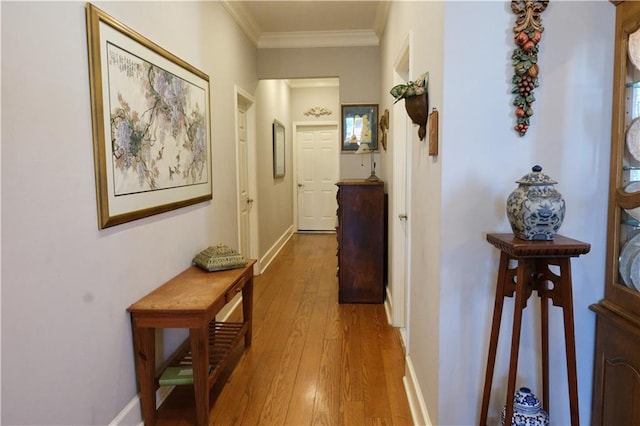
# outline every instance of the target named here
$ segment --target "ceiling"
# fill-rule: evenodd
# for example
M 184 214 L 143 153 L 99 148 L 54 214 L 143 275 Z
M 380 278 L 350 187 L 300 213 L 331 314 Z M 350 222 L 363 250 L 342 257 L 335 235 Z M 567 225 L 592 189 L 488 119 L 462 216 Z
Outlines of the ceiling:
M 269 0 L 222 0 L 223 4 L 247 35 L 258 48 L 313 47 L 376 46 L 383 31 L 388 11 L 389 0 L 380 1 L 360 0 L 351 1 L 329 0 L 322 1 L 306 0 L 273 1 Z

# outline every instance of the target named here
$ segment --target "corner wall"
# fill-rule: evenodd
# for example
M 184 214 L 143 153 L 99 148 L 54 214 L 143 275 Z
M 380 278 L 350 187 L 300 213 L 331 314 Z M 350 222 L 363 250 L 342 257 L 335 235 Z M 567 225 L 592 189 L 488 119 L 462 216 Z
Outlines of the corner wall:
M 439 325 L 441 308 L 439 303 L 441 288 L 440 274 L 441 226 L 441 213 L 441 168 L 444 137 L 440 131 L 440 156 L 429 157 L 427 143 L 418 139 L 417 126 L 412 126 L 407 140 L 393 140 L 393 129 L 389 129 L 387 175 L 392 176 L 393 170 L 388 169 L 393 166 L 390 155 L 396 145 L 405 144 L 412 160 L 410 181 L 408 185 L 407 206 L 410 245 L 409 274 L 410 286 L 407 290 L 406 324 L 407 348 L 407 360 L 413 364 L 408 366 L 407 377 L 411 377 L 411 382 L 419 387 L 424 398 L 423 404 L 428 413 L 421 414 L 430 418 L 433 424 L 439 424 L 438 409 L 439 396 L 437 391 L 440 379 L 439 357 L 440 339 Z M 405 43 L 409 42 L 409 79 L 414 80 L 425 72 L 429 71 L 429 105 L 440 110 L 440 119 L 449 112 L 443 107 L 443 72 L 444 2 L 391 2 L 388 23 L 381 44 L 382 70 L 382 109 L 388 108 L 391 114 L 390 123 L 394 123 L 393 97 L 388 93 L 394 84 L 393 75 L 395 63 Z M 398 221 L 396 229 L 404 228 L 397 217 L 390 217 L 389 221 Z M 406 114 L 402 108 L 396 108 Z
M 590 417 L 594 340 L 594 316 L 587 307 L 603 297 L 611 110 L 615 8 L 608 2 L 551 2 L 541 18 L 544 28 L 539 55 L 540 87 L 535 90 L 534 115 L 527 135 L 520 137 L 515 133 L 511 88 L 514 17 L 507 2 L 447 2 L 445 7 L 444 92 L 442 204 L 442 270 L 440 308 L 440 371 L 448 377 L 440 382 L 440 424 L 462 424 L 477 421 L 480 402 L 477 397 L 482 389 L 499 254 L 485 239 L 486 232 L 510 232 L 505 212 L 506 197 L 516 188 L 515 181 L 540 163 L 544 172 L 554 179 L 567 204 L 567 214 L 559 233 L 591 244 L 591 253 L 572 260 L 579 397 L 581 423 L 588 424 Z M 550 411 L 552 424 L 569 424 L 568 394 L 561 309 L 552 306 L 550 310 Z M 517 386 L 530 386 L 535 394 L 541 395 L 538 302 L 532 299 L 524 315 Z M 513 304 L 509 299 L 505 303 L 500 345 L 490 409 L 490 423 L 499 422 L 499 413 L 505 401 L 508 350 Z M 460 410 L 460 400 L 477 401 L 466 410 Z M 474 34 L 473 42 L 460 34 Z M 469 42 L 480 48 L 470 50 Z
M 290 114 L 290 89 L 284 80 L 261 80 L 256 91 L 256 126 L 257 142 L 256 151 L 257 155 L 258 199 L 258 225 L 260 233 L 259 244 L 259 254 L 261 259 L 273 249 L 279 250 L 280 247 L 274 248 L 274 244 L 281 240 L 293 227 L 293 183 L 294 179 L 292 157 L 292 130 Z M 281 178 L 273 178 L 273 154 L 272 125 L 275 118 L 285 126 L 285 176 Z
M 594 317 L 587 306 L 603 297 L 611 104 L 614 7 L 605 1 L 551 2 L 543 15 L 544 32 L 539 57 L 541 86 L 535 91 L 534 115 L 528 134 L 522 138 L 515 134 L 511 90 L 514 16 L 508 2 L 392 2 L 382 47 L 382 104 L 386 90 L 391 89 L 394 60 L 406 36 L 413 38 L 410 70 L 412 79 L 429 70 L 431 104 L 440 110 L 440 142 L 438 158 L 428 158 L 424 145 L 413 138 L 411 225 L 411 280 L 407 351 L 431 422 L 440 425 L 476 424 L 479 415 L 499 254 L 485 239 L 487 232 L 510 232 L 505 212 L 506 199 L 516 185 L 515 181 L 540 163 L 557 184 L 567 203 L 567 214 L 560 234 L 591 243 L 591 253 L 572 261 L 580 412 L 582 423 L 589 424 L 590 413 L 594 338 Z M 551 309 L 551 415 L 553 424 L 569 424 L 569 417 L 562 319 L 557 307 Z M 538 302 L 532 301 L 525 312 L 517 386 L 528 385 L 538 394 L 541 388 L 539 374 Z M 507 299 L 489 415 L 489 424 L 499 423 L 499 413 L 505 401 L 508 347 L 512 301 Z

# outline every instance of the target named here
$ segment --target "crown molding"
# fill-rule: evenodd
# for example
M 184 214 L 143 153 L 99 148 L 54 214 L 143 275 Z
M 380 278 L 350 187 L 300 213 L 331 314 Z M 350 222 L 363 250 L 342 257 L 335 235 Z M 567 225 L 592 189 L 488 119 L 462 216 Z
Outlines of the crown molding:
M 303 88 L 318 88 L 335 87 L 339 87 L 339 78 L 334 78 L 331 77 L 327 78 L 311 78 L 289 79 L 285 80 L 286 84 L 292 89 Z
M 258 48 L 303 48 L 336 47 L 371 46 L 378 46 L 380 40 L 373 30 L 354 30 L 352 31 L 319 31 L 297 32 L 281 32 L 263 33 L 258 42 Z
M 384 31 L 389 10 L 390 1 L 382 1 L 378 3 L 373 30 L 322 31 L 278 32 L 263 32 L 255 19 L 248 10 L 242 1 L 232 0 L 220 0 L 220 2 L 254 45 L 259 48 L 300 48 L 335 47 L 378 46 L 380 38 Z
M 223 6 L 241 28 L 254 45 L 257 46 L 262 32 L 259 26 L 255 20 L 247 10 L 242 1 L 226 0 L 220 0 Z

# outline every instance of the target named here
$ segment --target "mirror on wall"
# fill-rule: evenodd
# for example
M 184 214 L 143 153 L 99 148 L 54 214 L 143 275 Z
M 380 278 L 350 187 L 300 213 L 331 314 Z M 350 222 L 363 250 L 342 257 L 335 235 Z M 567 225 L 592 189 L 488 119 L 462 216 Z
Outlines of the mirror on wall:
M 274 178 L 279 178 L 284 177 L 285 173 L 285 129 L 283 124 L 277 120 L 274 119 L 272 127 L 273 143 L 273 174 Z

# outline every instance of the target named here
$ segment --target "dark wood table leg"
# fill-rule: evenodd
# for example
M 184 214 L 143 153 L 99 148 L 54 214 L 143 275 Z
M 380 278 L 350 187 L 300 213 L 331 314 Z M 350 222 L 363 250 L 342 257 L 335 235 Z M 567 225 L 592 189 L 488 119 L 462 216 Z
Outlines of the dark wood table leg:
M 190 329 L 190 343 L 192 355 L 192 362 L 195 402 L 197 425 L 202 426 L 208 426 L 209 410 L 209 392 L 208 367 L 209 363 L 208 350 L 208 336 L 209 332 L 208 325 L 204 327 Z
M 548 414 L 549 410 L 549 331 L 548 313 L 549 305 L 548 306 L 549 299 L 545 292 L 547 281 L 537 283 L 542 287 L 540 295 L 541 319 L 541 346 L 542 368 L 542 407 Z
M 496 354 L 502 314 L 505 290 L 505 281 L 507 277 L 507 272 L 509 260 L 509 256 L 503 252 L 500 259 L 496 289 L 492 323 L 485 378 L 479 426 L 486 426 L 487 422 L 488 409 L 493 378 Z
M 242 290 L 243 318 L 244 323 L 249 325 L 248 326 L 246 333 L 244 337 L 245 343 L 245 347 L 250 347 L 252 342 L 252 324 L 253 292 L 253 277 L 251 277 L 245 285 Z
M 571 423 L 572 426 L 579 426 L 579 413 L 578 400 L 577 377 L 575 341 L 574 321 L 572 297 L 570 259 L 564 257 L 560 262 L 562 304 L 564 324 L 565 341 L 567 365 Z
M 526 275 L 529 261 L 520 259 L 518 260 L 516 288 L 514 306 L 514 314 L 510 355 L 510 359 L 506 399 L 505 420 L 505 424 L 510 424 L 513 413 L 513 398 L 514 398 L 517 373 L 522 318 L 523 310 L 525 306 L 527 298 L 527 287 L 528 277 Z
M 142 328 L 134 326 L 132 331 L 133 335 L 135 358 L 135 366 L 139 383 L 141 408 L 143 421 L 146 426 L 154 426 L 156 422 L 156 402 L 155 393 L 156 389 L 155 382 L 155 328 Z

